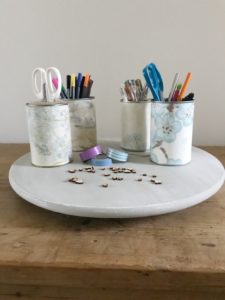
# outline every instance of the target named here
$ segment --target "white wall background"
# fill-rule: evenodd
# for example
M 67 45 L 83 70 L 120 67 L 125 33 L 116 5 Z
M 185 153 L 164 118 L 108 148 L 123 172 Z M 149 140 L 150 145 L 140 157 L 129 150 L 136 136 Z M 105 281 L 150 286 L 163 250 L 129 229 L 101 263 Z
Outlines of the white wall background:
M 65 80 L 66 73 L 82 71 L 91 73 L 94 80 L 93 93 L 96 97 L 98 124 L 98 138 L 120 138 L 120 101 L 119 86 L 125 79 L 142 77 L 142 69 L 148 62 L 155 62 L 163 76 L 166 92 L 168 93 L 175 73 L 179 72 L 184 77 L 189 70 L 194 74 L 189 89 L 195 92 L 196 100 L 194 135 L 194 144 L 201 145 L 225 145 L 225 0 L 91 0 L 0 0 L 0 85 L 1 89 L 0 100 L 0 142 L 28 142 L 25 114 L 25 103 L 34 100 L 31 85 L 31 71 L 38 66 L 58 66 Z

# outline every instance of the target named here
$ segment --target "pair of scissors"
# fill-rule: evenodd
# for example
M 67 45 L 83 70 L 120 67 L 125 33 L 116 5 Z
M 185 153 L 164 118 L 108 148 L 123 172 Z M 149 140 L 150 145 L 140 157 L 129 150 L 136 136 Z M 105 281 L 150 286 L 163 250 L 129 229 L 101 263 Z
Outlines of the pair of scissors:
M 154 63 L 150 63 L 150 64 L 146 66 L 143 70 L 143 74 L 145 78 L 147 85 L 150 89 L 152 93 L 154 100 L 160 101 L 158 100 L 164 100 L 163 96 L 163 92 L 164 88 L 162 78 L 157 68 Z
M 60 94 L 62 85 L 62 80 L 60 72 L 57 68 L 53 67 L 50 67 L 45 70 L 43 68 L 39 67 L 33 70 L 32 77 L 33 89 L 34 93 L 38 99 L 45 101 L 50 101 L 55 100 L 60 98 Z M 52 77 L 54 73 L 54 77 L 57 77 L 58 81 L 58 85 L 56 89 L 53 86 L 52 81 Z M 40 85 L 38 85 L 38 76 L 39 78 Z

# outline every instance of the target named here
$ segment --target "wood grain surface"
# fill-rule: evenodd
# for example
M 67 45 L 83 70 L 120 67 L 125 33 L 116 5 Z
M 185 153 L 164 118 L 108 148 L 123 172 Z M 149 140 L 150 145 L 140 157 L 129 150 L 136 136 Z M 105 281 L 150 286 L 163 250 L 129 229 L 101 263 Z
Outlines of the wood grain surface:
M 23 154 L 29 151 L 28 145 L 22 144 L 1 144 L 0 149 L 0 299 L 94 299 L 225 299 L 225 186 L 207 201 L 194 207 L 175 213 L 160 216 L 138 219 L 100 219 L 82 218 L 58 214 L 36 207 L 17 196 L 11 188 L 8 181 L 8 172 L 11 164 Z M 214 155 L 225 165 L 225 147 L 201 147 Z

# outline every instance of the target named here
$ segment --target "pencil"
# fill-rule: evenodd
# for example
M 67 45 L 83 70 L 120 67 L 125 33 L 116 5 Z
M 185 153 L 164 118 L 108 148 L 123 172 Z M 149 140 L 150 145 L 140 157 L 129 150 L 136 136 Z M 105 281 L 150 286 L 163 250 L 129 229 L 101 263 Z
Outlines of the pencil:
M 181 89 L 181 91 L 179 95 L 178 94 L 178 99 L 176 99 L 182 101 L 182 99 L 187 88 L 187 86 L 191 78 L 191 74 L 189 71 L 189 74 L 188 72 L 184 83 Z

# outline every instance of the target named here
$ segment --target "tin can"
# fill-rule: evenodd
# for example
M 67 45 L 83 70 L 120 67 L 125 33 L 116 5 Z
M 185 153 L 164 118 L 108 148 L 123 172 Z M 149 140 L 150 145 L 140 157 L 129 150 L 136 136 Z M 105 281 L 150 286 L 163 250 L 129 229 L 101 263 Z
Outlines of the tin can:
M 95 146 L 97 143 L 96 119 L 95 102 L 94 97 L 89 97 L 91 98 L 86 98 L 71 100 L 68 101 L 69 105 L 70 117 L 71 131 L 72 143 L 72 147 L 73 151 L 79 151 Z
M 144 152 L 150 150 L 150 137 L 151 115 L 151 101 L 149 100 L 137 101 L 139 102 L 131 101 L 125 101 L 121 100 L 121 142 L 121 147 L 127 150 L 134 151 L 139 151 Z
M 152 102 L 151 113 L 151 140 L 150 159 L 154 162 L 158 164 L 167 165 L 183 165 L 188 163 L 191 161 L 192 145 L 193 122 L 194 112 L 194 101 L 178 101 L 170 102 L 160 101 Z
M 36 101 L 26 104 L 26 110 L 31 154 L 31 160 L 33 165 L 41 167 L 52 167 L 66 164 L 70 162 L 72 153 L 71 135 L 68 102 L 57 100 L 53 102 Z

